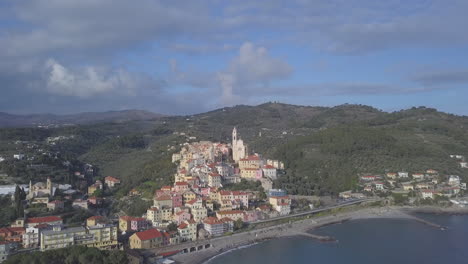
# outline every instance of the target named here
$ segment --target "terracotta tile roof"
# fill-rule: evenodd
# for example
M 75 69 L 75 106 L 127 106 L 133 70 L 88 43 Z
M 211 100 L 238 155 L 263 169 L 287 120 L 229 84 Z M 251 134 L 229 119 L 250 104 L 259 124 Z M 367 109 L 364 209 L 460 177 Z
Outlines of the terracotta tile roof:
M 188 204 L 192 205 L 198 201 L 198 199 L 196 198 L 194 199 L 193 199 L 187 202 L 187 204 Z
M 133 218 L 134 217 L 128 216 L 120 216 L 119 219 L 126 221 L 131 221 Z
M 185 223 L 181 223 L 178 227 L 180 229 L 184 229 L 188 227 L 189 226 Z
M 117 183 L 120 183 L 120 180 L 116 178 L 111 176 L 107 176 L 106 178 L 105 176 L 105 181 L 109 181 Z
M 221 224 L 224 222 L 222 222 L 216 218 L 214 217 L 208 217 L 204 219 L 203 222 L 205 224 L 212 225 L 217 224 Z
M 161 232 L 156 229 L 149 229 L 144 231 L 135 233 L 138 238 L 143 241 L 146 240 L 154 239 L 155 238 L 161 237 L 163 236 Z
M 234 221 L 230 218 L 226 217 L 222 218 L 219 220 L 224 223 L 228 222 L 232 222 Z
M 7 227 L 3 228 L 0 228 L 0 234 L 3 233 L 3 234 L 6 233 L 23 233 L 25 232 L 25 228 L 21 227 Z
M 176 182 L 175 185 L 180 186 L 186 186 L 189 184 L 186 182 Z
M 26 223 L 44 223 L 51 222 L 62 221 L 62 218 L 61 218 L 57 216 L 45 216 L 47 217 L 42 217 L 28 218 L 26 221 Z
M 270 165 L 266 165 L 262 168 L 267 169 L 276 169 L 274 166 Z
M 238 214 L 242 214 L 244 212 L 240 210 L 230 210 L 228 211 L 220 211 L 216 213 L 222 215 Z
M 172 198 L 168 195 L 162 195 L 158 197 L 155 199 L 158 201 L 172 200 Z

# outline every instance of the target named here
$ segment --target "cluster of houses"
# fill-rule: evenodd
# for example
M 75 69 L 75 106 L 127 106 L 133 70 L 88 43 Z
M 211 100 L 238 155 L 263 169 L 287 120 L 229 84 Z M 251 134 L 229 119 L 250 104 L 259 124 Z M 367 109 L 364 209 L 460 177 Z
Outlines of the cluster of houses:
M 344 192 L 340 194 L 340 197 L 345 198 L 359 198 L 380 192 L 390 192 L 394 193 L 407 194 L 410 192 L 415 192 L 420 199 L 434 199 L 438 196 L 444 196 L 448 198 L 453 197 L 459 194 L 461 190 L 466 190 L 466 183 L 462 182 L 459 176 L 455 175 L 440 175 L 438 171 L 431 169 L 429 169 L 423 172 L 416 172 L 412 173 L 404 172 L 389 172 L 384 175 L 364 175 L 360 176 L 359 183 L 362 193 Z
M 4 242 L 0 243 L 0 259 L 3 248 L 6 255 L 19 249 L 49 250 L 75 245 L 82 245 L 104 249 L 119 248 L 123 237 L 128 238 L 129 249 L 146 249 L 220 236 L 232 233 L 236 225 L 291 214 L 291 199 L 283 190 L 273 189 L 272 182 L 285 167 L 281 161 L 264 159 L 258 154 L 248 155 L 247 147 L 233 129 L 233 144 L 214 143 L 208 141 L 185 143 L 179 153 L 175 153 L 172 158 L 177 167 L 173 185 L 163 187 L 155 191 L 152 205 L 142 217 L 120 216 L 117 224 L 101 216 L 93 216 L 87 219 L 86 225 L 78 227 L 65 227 L 60 216 L 53 216 L 18 219 L 9 227 L 0 229 L 0 236 Z M 70 201 L 74 208 L 87 209 L 89 205 L 99 206 L 104 201 L 95 195 L 98 191 L 107 188 L 113 189 L 120 184 L 120 179 L 109 176 L 102 181 L 97 180 L 87 186 L 87 196 L 69 188 L 61 190 L 65 199 Z M 64 208 L 64 201 L 53 198 L 61 185 L 54 184 L 50 178 L 46 182 L 30 183 L 27 189 L 28 193 L 27 197 L 29 204 L 38 203 L 46 204 L 49 211 Z M 243 179 L 250 181 L 259 181 L 268 193 L 267 200 L 259 198 L 260 192 L 247 190 L 233 191 L 222 187 L 228 184 L 239 183 Z M 74 176 L 85 181 L 85 175 L 77 171 Z M 137 194 L 137 190 L 131 190 L 130 195 Z M 94 169 L 88 164 L 86 171 Z
M 0 228 L 0 236 L 2 241 L 0 245 L 0 261 L 5 260 L 9 255 L 14 254 L 24 249 L 33 250 L 45 250 L 62 248 L 74 245 L 82 245 L 104 249 L 112 249 L 121 247 L 118 241 L 118 225 L 113 223 L 102 216 L 93 216 L 86 220 L 86 226 L 76 227 L 65 227 L 61 216 L 56 216 L 34 217 L 30 218 L 26 216 L 25 218 L 20 218 L 15 221 L 8 227 Z M 99 181 L 88 187 L 88 199 L 73 199 L 73 197 L 83 197 L 78 191 L 71 189 L 71 185 L 67 184 L 56 184 L 49 178 L 44 182 L 38 182 L 34 184 L 31 182 L 23 187 L 27 193 L 25 202 L 30 205 L 39 204 L 45 204 L 49 211 L 53 211 L 64 209 L 65 205 L 65 200 L 69 200 L 74 208 L 88 210 L 90 205 L 99 206 L 103 199 L 92 195 L 97 189 L 93 190 L 92 186 L 99 186 L 98 189 L 109 188 L 113 188 L 120 184 L 120 180 L 114 177 L 109 176 L 104 178 L 104 185 Z M 57 190 L 60 190 L 63 195 L 64 200 L 53 199 L 56 195 Z M 78 171 L 75 176 L 82 176 Z
M 204 141 L 185 144 L 180 152 L 173 154 L 172 161 L 178 165 L 177 172 L 174 177 L 175 181 L 172 186 L 165 186 L 155 192 L 153 204 L 142 218 L 138 217 L 121 216 L 119 220 L 119 228 L 121 232 L 135 232 L 130 238 L 130 248 L 149 248 L 158 246 L 219 236 L 234 231 L 234 225 L 235 221 L 248 222 L 254 222 L 260 219 L 290 214 L 291 200 L 284 191 L 272 189 L 272 180 L 276 179 L 278 171 L 284 169 L 283 163 L 276 160 L 264 160 L 259 154 L 247 155 L 247 148 L 237 134 L 236 128 L 233 129 L 233 144 L 226 144 Z M 269 194 L 268 202 L 256 207 L 250 202 L 258 200 L 259 193 L 251 191 L 232 191 L 223 189 L 223 185 L 241 182 L 241 178 L 252 181 L 260 181 Z M 177 230 L 167 231 L 171 224 L 177 224 Z
M 0 235 L 2 242 L 4 252 L 0 251 L 0 255 L 3 255 L 3 261 L 9 255 L 14 254 L 18 249 L 39 250 L 43 251 L 47 250 L 63 248 L 74 245 L 81 245 L 103 249 L 114 249 L 120 246 L 118 240 L 117 225 L 111 223 L 105 218 L 101 216 L 93 216 L 87 219 L 86 226 L 72 227 L 64 227 L 62 218 L 58 216 L 48 216 L 44 217 L 38 217 L 22 219 L 18 219 L 12 223 L 10 227 L 0 228 Z

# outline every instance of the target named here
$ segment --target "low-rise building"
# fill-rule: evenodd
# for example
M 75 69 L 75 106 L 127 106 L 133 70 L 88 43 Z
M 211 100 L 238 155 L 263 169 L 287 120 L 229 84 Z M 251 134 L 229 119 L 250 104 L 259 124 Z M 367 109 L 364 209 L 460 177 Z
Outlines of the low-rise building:
M 217 218 L 220 219 L 224 218 L 226 217 L 231 219 L 235 221 L 239 219 L 243 220 L 244 218 L 244 212 L 240 210 L 232 210 L 228 211 L 218 211 L 216 214 Z
M 209 173 L 208 176 L 208 186 L 211 187 L 221 187 L 222 181 L 221 175 L 217 173 Z
M 49 230 L 53 227 L 51 226 L 46 224 L 42 224 L 34 227 L 30 227 L 26 228 L 26 231 L 23 235 L 22 244 L 24 248 L 39 248 L 40 244 L 40 240 L 41 232 L 44 230 Z
M 275 196 L 269 198 L 269 202 L 272 206 L 275 211 L 276 211 L 281 215 L 287 215 L 289 214 L 291 210 L 290 211 L 291 200 L 289 196 Z
M 193 220 L 189 219 L 189 220 L 183 222 L 179 224 L 178 229 L 178 230 L 180 237 L 181 242 L 188 241 L 195 241 L 197 238 L 197 223 Z
M 26 227 L 33 227 L 37 225 L 43 224 L 54 225 L 59 225 L 63 224 L 63 221 L 61 217 L 57 216 L 48 216 L 44 217 L 40 217 L 28 218 L 26 220 Z
M 376 190 L 384 190 L 384 183 L 380 182 L 376 182 L 375 184 Z
M 398 172 L 398 177 L 401 178 L 408 178 L 409 176 L 408 172 Z
M 77 199 L 73 201 L 72 206 L 74 208 L 78 208 L 86 210 L 88 209 L 88 201 L 86 200 Z
M 22 237 L 25 232 L 25 228 L 23 227 L 3 227 L 5 228 L 0 228 L 0 239 L 1 237 L 3 241 L 12 242 L 16 242 L 21 243 L 22 241 Z
M 215 217 L 208 217 L 203 220 L 203 225 L 205 230 L 213 237 L 220 236 L 227 232 L 232 232 L 233 230 L 233 222 L 232 220 L 227 218 L 223 219 L 219 219 Z
M 107 219 L 103 216 L 92 216 L 88 218 L 87 217 L 86 224 L 88 227 L 93 226 L 100 224 L 103 224 L 107 222 Z
M 412 183 L 402 183 L 403 190 L 407 191 L 414 190 L 414 187 Z
M 163 234 L 158 230 L 154 228 L 139 232 L 138 232 L 129 237 L 130 244 L 130 248 L 133 249 L 149 249 L 158 247 L 162 245 L 163 243 Z
M 154 199 L 154 205 L 156 208 L 160 208 L 167 207 L 172 208 L 173 206 L 173 201 L 171 195 L 167 194 L 168 195 L 162 195 Z
M 107 176 L 106 178 L 105 176 L 105 183 L 109 188 L 113 188 L 117 185 L 120 184 L 120 180 L 117 178 L 111 176 Z
M 47 207 L 48 209 L 53 211 L 54 210 L 60 210 L 64 209 L 64 203 L 63 201 L 55 200 L 53 201 L 51 201 L 47 203 Z

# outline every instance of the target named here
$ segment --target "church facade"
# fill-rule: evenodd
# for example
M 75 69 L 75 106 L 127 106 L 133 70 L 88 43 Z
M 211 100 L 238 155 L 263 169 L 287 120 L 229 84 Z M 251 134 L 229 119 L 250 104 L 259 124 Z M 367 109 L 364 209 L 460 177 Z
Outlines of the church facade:
M 238 135 L 236 127 L 234 127 L 232 134 L 232 151 L 233 159 L 236 163 L 237 162 L 241 159 L 245 158 L 246 156 L 247 151 L 247 147 L 245 146 L 243 141 Z
M 37 197 L 42 197 L 47 196 L 52 197 L 54 193 L 52 182 L 50 178 L 47 178 L 47 179 L 46 183 L 40 182 L 34 184 L 34 186 L 30 180 L 29 187 L 29 192 L 27 198 L 29 199 L 33 199 Z

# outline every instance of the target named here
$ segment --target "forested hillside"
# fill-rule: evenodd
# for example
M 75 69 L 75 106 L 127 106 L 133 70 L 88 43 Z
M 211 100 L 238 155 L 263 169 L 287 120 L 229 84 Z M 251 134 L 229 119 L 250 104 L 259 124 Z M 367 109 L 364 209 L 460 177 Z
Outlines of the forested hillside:
M 149 121 L 138 121 L 75 126 L 49 129 L 0 129 L 0 147 L 10 140 L 43 140 L 49 136 L 74 135 L 73 139 L 63 141 L 51 147 L 68 159 L 75 159 L 98 166 L 100 176 L 112 175 L 123 179 L 123 193 L 136 186 L 150 194 L 154 188 L 171 182 L 175 167 L 171 162 L 171 155 L 186 141 L 208 140 L 229 142 L 233 126 L 237 126 L 240 135 L 248 145 L 250 152 L 259 152 L 270 158 L 277 158 L 285 161 L 286 173 L 274 184 L 294 194 L 333 194 L 353 187 L 360 173 L 382 174 L 388 171 L 406 170 L 411 172 L 421 171 L 431 168 L 447 174 L 457 174 L 467 178 L 467 172 L 459 168 L 456 162 L 449 158 L 449 154 L 468 154 L 468 118 L 442 113 L 430 108 L 421 107 L 389 113 L 368 106 L 354 105 L 343 105 L 331 108 L 288 105 L 277 103 L 267 103 L 257 106 L 240 106 L 224 108 L 209 112 L 190 116 L 168 116 Z

